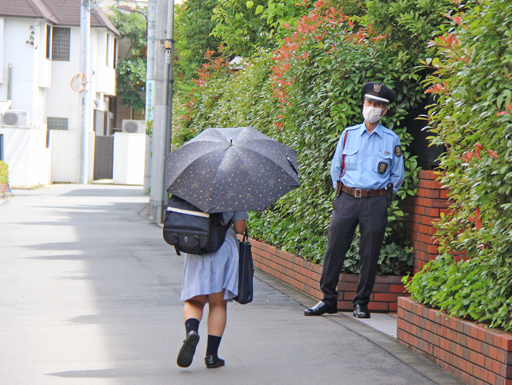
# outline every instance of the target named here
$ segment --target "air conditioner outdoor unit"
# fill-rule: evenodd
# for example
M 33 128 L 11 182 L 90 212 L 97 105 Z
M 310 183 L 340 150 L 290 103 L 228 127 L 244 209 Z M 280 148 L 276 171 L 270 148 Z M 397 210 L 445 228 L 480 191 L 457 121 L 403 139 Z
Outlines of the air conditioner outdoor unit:
M 145 122 L 144 120 L 122 120 L 122 132 L 125 133 L 131 133 L 144 134 L 146 129 Z
M 28 126 L 29 123 L 28 118 L 28 111 L 8 110 L 3 113 L 1 119 L 2 125 L 15 127 L 20 126 Z

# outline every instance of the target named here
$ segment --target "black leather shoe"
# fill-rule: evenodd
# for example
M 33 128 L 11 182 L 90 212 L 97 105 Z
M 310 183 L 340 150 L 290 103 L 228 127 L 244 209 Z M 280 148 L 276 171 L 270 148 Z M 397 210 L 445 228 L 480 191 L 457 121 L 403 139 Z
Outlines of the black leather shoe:
M 337 308 L 335 307 L 331 307 L 326 304 L 322 301 L 318 303 L 313 307 L 305 310 L 304 313 L 305 316 L 319 316 L 326 313 L 333 314 L 338 312 Z
M 353 315 L 357 318 L 369 318 L 371 317 L 371 313 L 370 312 L 368 309 L 367 305 L 360 304 L 356 304 L 354 307 Z
M 195 353 L 196 347 L 199 341 L 199 335 L 194 329 L 187 334 L 186 341 L 185 339 L 182 347 L 181 348 L 177 360 L 177 365 L 181 367 L 189 367 L 191 364 Z
M 207 355 L 205 358 L 205 363 L 207 368 L 209 369 L 221 367 L 225 365 L 225 361 L 224 360 L 212 355 Z

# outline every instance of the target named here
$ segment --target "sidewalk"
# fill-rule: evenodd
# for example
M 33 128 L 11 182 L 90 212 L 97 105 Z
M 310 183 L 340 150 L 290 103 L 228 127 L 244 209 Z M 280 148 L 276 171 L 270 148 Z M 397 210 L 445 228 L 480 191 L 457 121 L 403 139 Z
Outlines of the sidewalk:
M 256 272 L 254 302 L 244 306 L 235 303 L 228 304 L 228 323 L 219 352 L 227 367 L 206 371 L 203 361 L 206 344 L 206 318 L 200 325 L 201 338 L 193 364 L 186 370 L 176 366 L 176 357 L 185 335 L 180 298 L 182 260 L 162 239 L 161 227 L 150 224 L 142 215 L 149 199 L 139 187 L 95 185 L 63 185 L 46 189 L 18 191 L 0 207 L 0 375 L 2 385 L 106 384 L 110 385 L 253 384 L 308 385 L 320 383 L 390 385 L 451 385 L 462 384 L 450 375 L 399 344 L 392 336 L 394 317 L 375 313 L 364 323 L 345 313 L 319 317 L 303 317 L 303 310 L 317 302 L 261 272 Z

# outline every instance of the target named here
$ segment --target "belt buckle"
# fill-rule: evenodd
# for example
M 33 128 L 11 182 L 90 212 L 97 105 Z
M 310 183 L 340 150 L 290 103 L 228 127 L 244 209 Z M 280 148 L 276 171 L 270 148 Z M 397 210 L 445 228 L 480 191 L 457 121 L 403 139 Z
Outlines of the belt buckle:
M 359 198 L 363 197 L 362 196 L 362 189 L 357 189 L 357 187 L 354 191 L 354 197 Z

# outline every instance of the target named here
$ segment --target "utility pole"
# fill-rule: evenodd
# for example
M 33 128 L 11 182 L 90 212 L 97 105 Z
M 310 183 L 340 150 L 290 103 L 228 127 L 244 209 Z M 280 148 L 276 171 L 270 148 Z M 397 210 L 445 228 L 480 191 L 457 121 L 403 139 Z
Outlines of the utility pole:
M 149 219 L 150 223 L 163 223 L 164 194 L 164 184 L 166 135 L 167 109 L 167 79 L 166 70 L 167 66 L 165 63 L 166 51 L 162 43 L 165 41 L 167 27 L 168 5 L 168 0 L 158 0 L 157 5 L 157 23 L 156 35 L 157 41 L 155 73 L 155 100 L 153 120 L 153 140 L 151 166 L 151 183 L 150 206 Z
M 166 42 L 165 46 L 167 54 L 166 58 L 168 85 L 167 84 L 168 89 L 167 102 L 166 146 L 165 157 L 170 153 L 172 142 L 172 128 L 173 106 L 173 89 L 174 85 L 173 68 L 174 46 L 174 0 L 169 0 L 169 8 L 167 24 Z M 168 194 L 164 194 L 164 204 L 167 205 L 168 201 Z M 165 182 L 165 160 L 164 162 L 164 184 Z
M 157 13 L 157 48 L 155 78 L 155 103 L 153 119 L 153 156 L 151 166 L 151 191 L 149 221 L 153 223 L 162 223 L 164 218 L 164 210 L 168 195 L 165 191 L 165 157 L 170 151 L 172 116 L 172 63 L 174 36 L 174 0 L 158 0 Z
M 82 100 L 82 104 L 81 127 L 79 159 L 77 184 L 87 184 L 88 170 L 88 130 L 90 122 L 90 111 L 89 88 L 90 71 L 89 67 L 90 49 L 90 0 L 81 0 L 80 24 L 81 48 L 80 67 L 81 73 L 85 75 L 85 87 L 80 93 Z
M 148 3 L 147 26 L 147 58 L 146 65 L 147 69 L 146 86 L 146 107 L 145 114 L 146 126 L 148 125 L 148 121 L 153 121 L 154 116 L 155 88 L 155 64 L 156 46 L 157 0 L 149 0 Z M 148 142 L 146 146 L 145 169 L 144 185 L 143 187 L 144 191 L 147 191 L 151 185 L 151 156 L 152 148 L 151 139 L 154 137 L 152 133 L 149 144 Z

